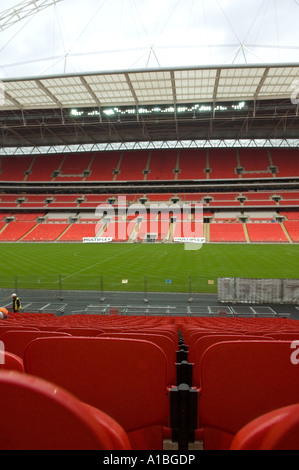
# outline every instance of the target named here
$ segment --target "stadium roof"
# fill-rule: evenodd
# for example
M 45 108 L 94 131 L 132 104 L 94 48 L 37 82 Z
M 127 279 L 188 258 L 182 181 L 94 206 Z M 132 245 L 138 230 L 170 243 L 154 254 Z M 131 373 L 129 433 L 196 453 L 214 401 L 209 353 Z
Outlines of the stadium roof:
M 9 80 L 3 80 L 5 91 L 5 101 L 1 107 L 2 110 L 63 108 L 141 105 L 158 104 L 192 103 L 249 100 L 281 99 L 290 98 L 296 78 L 299 86 L 299 64 L 292 65 L 237 66 L 179 69 L 163 69 L 76 75 L 69 75 Z
M 298 108 L 297 91 L 299 87 L 299 64 L 252 65 L 186 68 L 151 69 L 71 75 L 9 79 L 2 80 L 3 94 L 0 107 L 0 147 L 32 147 L 39 146 L 85 144 L 105 142 L 128 142 L 195 139 L 287 139 L 298 138 Z

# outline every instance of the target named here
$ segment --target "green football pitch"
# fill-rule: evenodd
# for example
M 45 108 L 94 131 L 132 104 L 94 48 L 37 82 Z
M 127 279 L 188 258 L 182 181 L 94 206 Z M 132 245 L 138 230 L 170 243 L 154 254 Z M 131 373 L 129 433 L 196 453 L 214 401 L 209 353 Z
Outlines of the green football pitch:
M 204 244 L 200 250 L 186 250 L 183 244 L 57 244 L 38 243 L 34 244 L 2 243 L 0 247 L 1 266 L 0 288 L 39 289 L 88 290 L 127 291 L 170 292 L 217 292 L 217 277 L 270 278 L 298 278 L 299 258 L 299 245 L 243 244 Z

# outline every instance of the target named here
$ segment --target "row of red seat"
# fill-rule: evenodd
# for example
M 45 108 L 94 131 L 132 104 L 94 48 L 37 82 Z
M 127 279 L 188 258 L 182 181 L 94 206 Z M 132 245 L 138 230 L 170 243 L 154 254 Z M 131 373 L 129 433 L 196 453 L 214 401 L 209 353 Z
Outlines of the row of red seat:
M 256 149 L 235 148 L 227 149 L 220 148 L 216 149 L 188 149 L 142 150 L 122 152 L 117 151 L 113 152 L 61 154 L 14 157 L 3 157 L 1 161 L 1 181 L 53 181 L 57 182 L 70 181 L 131 181 L 143 181 L 146 177 L 147 181 L 166 180 L 210 179 L 273 178 L 272 167 L 276 167 L 276 175 L 282 177 L 297 176 L 298 164 L 298 149 Z M 238 173 L 237 168 L 242 169 Z
M 0 222 L 0 240 L 5 241 L 81 241 L 85 237 L 95 237 L 103 227 L 104 229 L 99 236 L 110 238 L 114 241 L 127 241 L 136 231 L 136 238 L 141 241 L 149 234 L 155 234 L 157 242 L 165 239 L 169 234 L 170 224 L 169 220 L 156 221 L 148 220 L 137 226 L 137 220 L 128 222 L 109 223 L 105 228 L 103 224 L 97 223 L 77 223 L 71 224 L 63 222 L 57 223 L 11 222 L 7 224 Z M 247 231 L 248 237 L 251 242 L 289 242 L 288 235 L 293 242 L 299 242 L 299 221 L 286 221 L 281 224 L 276 222 L 256 223 L 246 223 L 245 226 L 239 222 L 233 222 L 221 223 L 217 222 L 209 224 L 210 237 L 208 241 L 215 242 L 247 242 L 245 228 Z M 177 221 L 173 235 L 175 237 L 203 237 L 203 223 L 187 222 Z
M 247 242 L 245 229 L 247 231 L 248 237 L 251 242 L 280 242 L 289 243 L 286 233 L 287 232 L 293 242 L 299 242 L 299 221 L 286 221 L 282 223 L 271 222 L 257 223 L 247 223 L 244 225 L 238 222 L 230 222 L 221 224 L 219 223 L 212 223 L 209 225 L 210 233 L 210 242 Z
M 66 390 L 88 405 L 104 413 L 117 423 L 133 449 L 161 449 L 166 436 L 178 441 L 180 450 L 185 447 L 184 432 L 188 434 L 187 447 L 193 432 L 195 439 L 203 440 L 204 449 L 229 449 L 241 444 L 239 440 L 245 426 L 265 414 L 286 406 L 295 406 L 298 401 L 299 379 L 296 350 L 293 341 L 299 341 L 298 321 L 284 318 L 224 318 L 164 317 L 75 315 L 60 317 L 48 314 L 17 314 L 0 323 L 0 338 L 9 353 L 17 355 L 26 375 L 38 377 Z M 189 413 L 185 408 L 187 393 Z M 180 399 L 182 392 L 186 398 Z
M 66 195 L 58 197 L 56 195 L 50 203 L 49 196 L 45 195 L 37 197 L 29 196 L 25 200 L 21 199 L 19 195 L 9 195 L 5 194 L 0 196 L 0 209 L 21 209 L 28 210 L 39 209 L 40 211 L 54 209 L 92 209 L 101 204 L 109 204 L 112 199 L 115 207 L 119 203 L 128 205 L 134 202 L 136 205 L 141 199 L 151 203 L 160 202 L 171 203 L 173 199 L 177 200 L 181 203 L 199 203 L 206 207 L 216 208 L 227 207 L 266 207 L 279 209 L 280 206 L 298 207 L 299 196 L 298 192 L 292 191 L 287 192 L 277 191 L 266 197 L 264 192 L 260 192 L 251 194 L 244 192 L 242 194 L 236 193 L 208 193 L 161 193 L 139 194 L 94 195 L 93 197 L 74 195 L 72 196 Z M 280 200 L 274 200 L 272 196 L 280 196 Z M 241 200 L 238 198 L 245 198 Z
M 191 386 L 197 390 L 199 395 L 196 429 L 195 434 L 199 432 L 204 442 L 205 449 L 229 449 L 292 448 L 294 444 L 294 436 L 279 436 L 280 429 L 264 445 L 263 440 L 269 430 L 269 421 L 275 419 L 284 423 L 282 416 L 286 418 L 293 412 L 292 430 L 298 438 L 298 371 L 296 367 L 298 363 L 296 350 L 299 346 L 299 331 L 296 321 L 284 319 L 224 318 L 195 319 L 181 319 L 180 326 L 189 348 L 189 361 L 194 364 Z M 285 407 L 283 416 L 280 407 Z
M 75 203 L 81 207 L 84 202 L 87 205 L 104 203 L 108 203 L 110 199 L 117 199 L 120 197 L 126 198 L 129 203 L 138 202 L 140 198 L 145 199 L 151 202 L 160 201 L 170 201 L 175 197 L 184 202 L 196 201 L 197 202 L 205 202 L 206 198 L 216 203 L 229 202 L 236 202 L 240 198 L 244 198 L 247 203 L 257 204 L 265 204 L 271 202 L 276 203 L 272 198 L 279 196 L 281 201 L 286 204 L 290 201 L 299 199 L 299 192 L 294 190 L 283 190 L 278 189 L 271 191 L 262 190 L 254 192 L 253 191 L 233 192 L 218 192 L 184 193 L 142 193 L 138 194 L 132 193 L 115 194 L 111 193 L 105 194 L 100 193 L 98 194 L 34 194 L 0 194 L 0 202 L 19 206 L 21 208 L 36 204 L 40 204 L 49 207 L 58 207 L 61 205 L 68 206 Z

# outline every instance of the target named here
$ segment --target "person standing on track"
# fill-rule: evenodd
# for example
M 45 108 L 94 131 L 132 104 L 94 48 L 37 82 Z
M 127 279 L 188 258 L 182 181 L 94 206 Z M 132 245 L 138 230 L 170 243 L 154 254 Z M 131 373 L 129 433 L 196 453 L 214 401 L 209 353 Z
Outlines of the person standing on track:
M 21 307 L 21 303 L 19 297 L 14 293 L 13 295 L 12 293 L 13 305 L 13 311 L 14 313 L 18 313 L 20 311 Z

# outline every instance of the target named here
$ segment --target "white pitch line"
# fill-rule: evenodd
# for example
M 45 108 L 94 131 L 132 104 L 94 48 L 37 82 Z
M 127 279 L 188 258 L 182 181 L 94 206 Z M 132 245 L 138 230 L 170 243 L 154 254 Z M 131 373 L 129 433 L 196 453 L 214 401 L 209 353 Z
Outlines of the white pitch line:
M 98 265 L 107 261 L 123 254 L 125 252 L 122 252 L 107 258 L 96 263 L 80 270 L 76 272 L 61 278 L 62 281 L 76 275 L 88 270 Z M 126 249 L 125 253 L 132 250 L 134 248 L 131 248 L 127 250 Z M 55 283 L 58 283 L 60 281 L 55 281 Z

